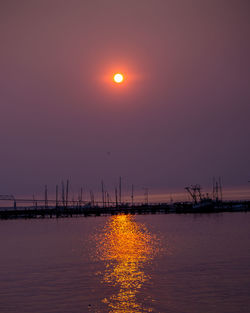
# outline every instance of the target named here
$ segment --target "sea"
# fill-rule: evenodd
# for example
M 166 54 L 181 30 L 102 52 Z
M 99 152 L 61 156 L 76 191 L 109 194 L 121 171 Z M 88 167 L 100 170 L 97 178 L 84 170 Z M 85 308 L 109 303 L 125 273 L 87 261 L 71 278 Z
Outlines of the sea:
M 119 313 L 150 312 L 175 313 L 250 313 L 250 212 L 236 212 L 234 213 L 187 214 L 158 214 L 138 215 L 120 214 L 110 216 L 0 220 L 0 313 L 78 313 L 101 312 Z

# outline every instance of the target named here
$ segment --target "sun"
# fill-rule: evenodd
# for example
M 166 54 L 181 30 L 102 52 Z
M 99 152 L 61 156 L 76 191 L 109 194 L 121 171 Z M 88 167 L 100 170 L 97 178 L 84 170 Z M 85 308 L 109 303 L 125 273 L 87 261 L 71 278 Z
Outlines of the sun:
M 122 83 L 124 79 L 124 76 L 120 73 L 116 73 L 113 77 L 114 82 L 120 84 L 118 83 Z

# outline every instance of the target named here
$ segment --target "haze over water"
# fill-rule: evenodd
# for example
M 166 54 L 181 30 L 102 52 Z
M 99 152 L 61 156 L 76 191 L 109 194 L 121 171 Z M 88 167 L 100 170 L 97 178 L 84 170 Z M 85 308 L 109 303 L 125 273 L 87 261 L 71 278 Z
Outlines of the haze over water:
M 0 158 L 0 194 L 27 195 L 31 197 L 43 192 L 46 183 L 50 194 L 55 192 L 55 186 L 69 178 L 76 194 L 83 185 L 89 196 L 89 190 L 98 193 L 102 179 L 108 191 L 113 192 L 119 176 L 123 177 L 123 187 L 134 185 L 139 195 L 146 186 L 153 193 L 179 191 L 192 184 L 199 184 L 205 188 L 211 188 L 213 176 L 222 176 L 224 187 L 246 187 L 250 178 L 249 168 L 250 98 L 250 40 L 250 0 L 125 0 L 70 0 L 0 0 L 0 140 L 2 147 Z M 117 71 L 125 75 L 124 83 L 114 87 L 113 75 Z
M 188 313 L 193 312 L 248 313 L 250 309 L 250 270 L 249 266 L 250 262 L 250 213 L 221 213 L 223 214 L 181 215 L 174 214 L 138 215 L 123 215 L 83 218 L 15 220 L 0 221 L 0 238 L 1 254 L 0 269 L 1 273 L 0 290 L 0 313 L 26 313 L 30 312 L 45 313 L 58 312 L 63 313 L 108 312 L 113 313 L 118 312 L 133 313 L 137 312 Z

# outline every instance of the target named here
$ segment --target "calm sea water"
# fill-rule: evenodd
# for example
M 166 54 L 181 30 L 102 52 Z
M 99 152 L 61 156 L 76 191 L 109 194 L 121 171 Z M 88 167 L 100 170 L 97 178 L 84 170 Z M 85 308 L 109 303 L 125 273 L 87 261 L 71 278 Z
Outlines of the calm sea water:
M 124 215 L 105 217 L 17 220 L 0 221 L 0 247 L 1 251 L 0 266 L 0 313 L 6 313 L 45 313 L 56 312 L 60 313 L 117 312 L 166 312 L 191 313 L 211 312 L 226 313 L 250 313 L 250 213 L 224 213 L 205 215 L 179 215 L 175 214 L 134 216 Z

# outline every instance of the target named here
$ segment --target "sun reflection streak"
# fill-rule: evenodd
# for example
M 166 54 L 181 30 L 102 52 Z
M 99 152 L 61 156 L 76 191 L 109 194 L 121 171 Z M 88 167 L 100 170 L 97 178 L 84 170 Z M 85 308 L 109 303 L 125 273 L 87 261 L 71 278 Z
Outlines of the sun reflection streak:
M 151 235 L 144 225 L 135 222 L 134 216 L 128 215 L 118 215 L 110 218 L 108 223 L 105 228 L 103 233 L 99 237 L 97 243 L 97 255 L 99 259 L 105 262 L 106 268 L 103 277 L 103 282 L 118 289 L 109 299 L 106 298 L 102 301 L 108 305 L 110 313 L 125 312 L 123 313 L 146 312 L 151 312 L 152 308 L 146 308 L 137 300 L 136 296 L 145 281 L 150 280 L 150 275 L 145 273 L 144 265 L 152 260 L 158 251 L 157 237 Z

